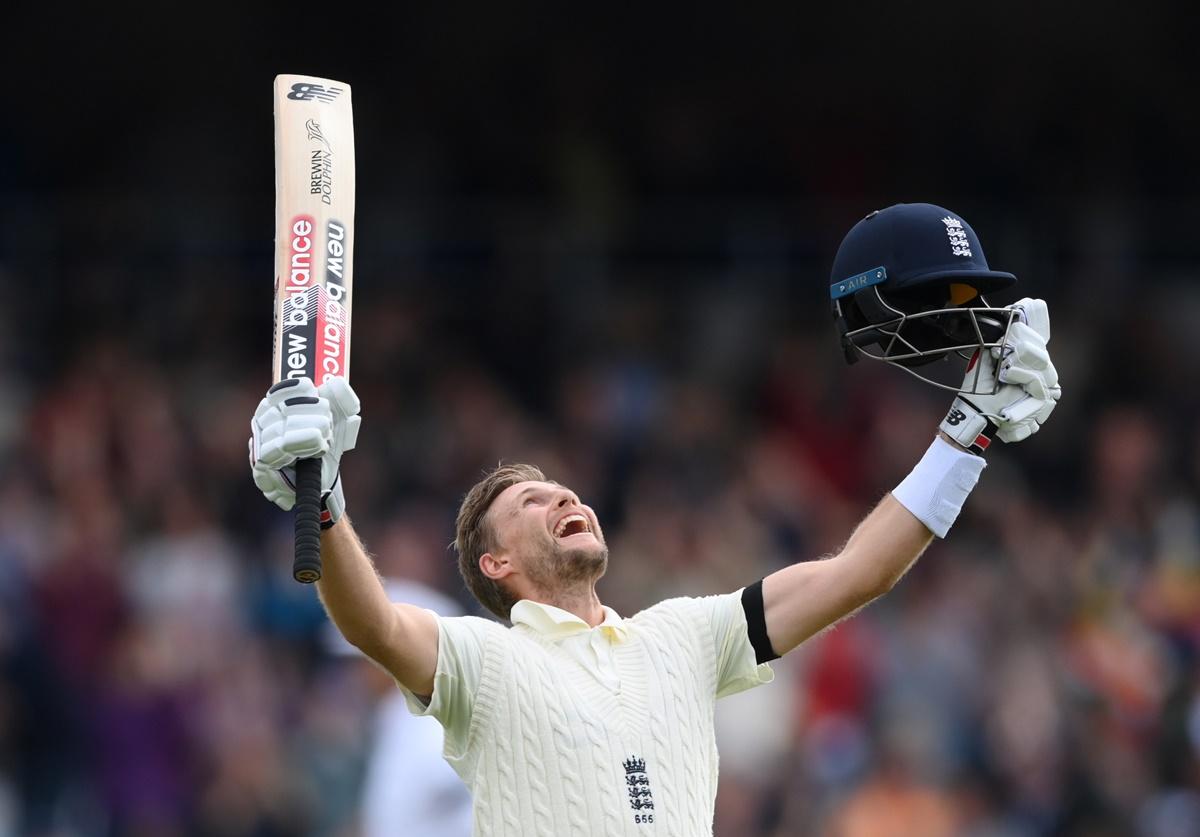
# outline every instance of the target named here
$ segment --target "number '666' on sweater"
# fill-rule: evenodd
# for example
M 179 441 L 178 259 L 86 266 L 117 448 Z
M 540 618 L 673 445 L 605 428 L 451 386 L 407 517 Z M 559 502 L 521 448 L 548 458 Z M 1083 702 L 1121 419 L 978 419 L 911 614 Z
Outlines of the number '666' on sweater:
M 669 599 L 625 620 L 606 607 L 604 621 L 593 629 L 572 613 L 523 599 L 511 611 L 512 628 L 477 617 L 439 617 L 439 648 L 433 693 L 428 703 L 406 694 L 411 711 L 436 718 L 445 728 L 445 757 L 473 792 L 475 834 L 491 837 L 618 837 L 625 835 L 711 836 L 719 765 L 713 724 L 714 700 L 772 680 L 770 666 L 757 664 L 739 591 L 722 596 Z

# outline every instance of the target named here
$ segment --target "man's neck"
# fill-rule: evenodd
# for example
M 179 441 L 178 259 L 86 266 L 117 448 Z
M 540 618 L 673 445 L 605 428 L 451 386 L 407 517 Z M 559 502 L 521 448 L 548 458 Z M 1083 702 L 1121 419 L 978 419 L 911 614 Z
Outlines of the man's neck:
M 530 598 L 536 601 L 553 606 L 578 616 L 591 627 L 595 627 L 601 623 L 605 617 L 602 605 L 593 587 L 589 586 L 586 590 L 576 591 L 557 591 L 553 593 L 540 593 Z

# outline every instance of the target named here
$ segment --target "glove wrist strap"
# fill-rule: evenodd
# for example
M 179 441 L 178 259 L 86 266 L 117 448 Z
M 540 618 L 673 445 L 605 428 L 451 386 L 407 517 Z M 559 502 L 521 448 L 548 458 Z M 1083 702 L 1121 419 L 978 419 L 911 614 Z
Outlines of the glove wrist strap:
M 973 404 L 964 398 L 956 397 L 948 413 L 939 426 L 940 430 L 968 451 L 981 456 L 989 447 L 998 426 L 993 422 Z
M 324 492 L 321 500 L 320 525 L 322 530 L 331 528 L 340 518 L 343 514 L 345 509 L 345 502 L 343 490 L 340 481 L 340 471 L 335 477 L 332 488 L 328 491 Z

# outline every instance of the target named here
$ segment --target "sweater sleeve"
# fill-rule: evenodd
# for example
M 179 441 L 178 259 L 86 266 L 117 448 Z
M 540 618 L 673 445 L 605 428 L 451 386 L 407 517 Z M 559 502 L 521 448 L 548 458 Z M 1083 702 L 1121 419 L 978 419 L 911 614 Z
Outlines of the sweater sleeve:
M 438 657 L 435 671 L 433 692 L 428 703 L 401 685 L 400 689 L 404 696 L 409 709 L 414 715 L 434 717 L 445 729 L 445 755 L 452 760 L 461 758 L 465 752 L 474 711 L 475 698 L 479 691 L 488 635 L 491 630 L 504 630 L 488 620 L 475 617 L 442 617 L 438 616 Z
M 731 593 L 694 599 L 704 617 L 712 637 L 715 656 L 716 686 L 716 698 L 722 698 L 771 681 L 775 675 L 767 663 L 758 664 L 755 649 L 750 637 L 746 615 L 742 602 L 742 589 Z

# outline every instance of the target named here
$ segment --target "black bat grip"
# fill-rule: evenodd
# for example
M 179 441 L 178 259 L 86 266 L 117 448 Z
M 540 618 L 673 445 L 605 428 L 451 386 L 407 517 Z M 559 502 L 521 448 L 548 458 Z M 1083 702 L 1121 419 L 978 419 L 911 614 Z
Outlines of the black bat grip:
M 296 461 L 295 542 L 295 553 L 292 577 L 298 582 L 308 584 L 318 581 L 321 577 L 320 532 L 321 459 L 305 459 Z

